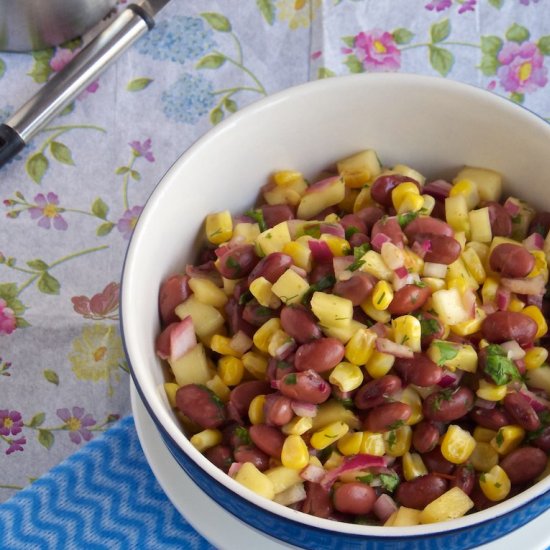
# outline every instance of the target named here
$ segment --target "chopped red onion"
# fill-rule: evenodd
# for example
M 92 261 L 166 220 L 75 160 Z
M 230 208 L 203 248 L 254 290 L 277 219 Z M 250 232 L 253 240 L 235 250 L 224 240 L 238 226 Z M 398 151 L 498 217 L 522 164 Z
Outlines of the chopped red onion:
M 285 490 L 278 493 L 274 496 L 274 501 L 284 506 L 289 506 L 298 502 L 305 500 L 306 496 L 306 492 L 304 487 L 303 482 L 298 482 Z
M 462 296 L 462 303 L 465 310 L 471 319 L 475 318 L 476 312 L 476 296 L 475 292 L 471 289 L 467 289 Z
M 345 238 L 345 231 L 341 224 L 335 223 L 324 223 L 324 222 L 320 224 L 320 234 L 328 234 L 336 236 L 341 238 Z
M 378 337 L 385 338 L 388 334 L 388 328 L 385 324 L 378 322 L 371 327 L 370 326 L 370 330 L 376 333 Z
M 308 240 L 308 245 L 312 254 L 314 260 L 319 263 L 328 263 L 332 261 L 333 255 L 327 243 L 323 241 L 315 239 L 310 239 L 312 240 Z
M 429 262 L 425 262 L 423 268 L 423 275 L 426 277 L 433 277 L 442 279 L 446 277 L 447 271 L 447 265 L 445 264 Z
M 320 483 L 326 474 L 326 470 L 321 466 L 313 464 L 309 464 L 300 472 L 300 476 L 305 480 L 310 481 L 316 483 Z
M 291 403 L 291 407 L 294 412 L 297 416 L 304 417 L 311 417 L 309 418 L 315 417 L 318 411 L 317 405 L 308 402 L 293 400 Z
M 333 259 L 333 268 L 335 275 L 336 280 L 340 281 L 347 280 L 353 275 L 353 272 L 348 270 L 348 268 L 356 259 L 352 256 L 335 256 Z
M 445 388 L 458 384 L 463 374 L 463 370 L 451 371 L 443 368 L 443 373 L 441 378 L 438 384 L 440 387 Z
M 545 281 L 541 274 L 536 276 L 536 277 L 524 279 L 501 278 L 500 284 L 512 292 L 517 294 L 534 295 L 542 295 L 545 291 Z
M 413 252 L 423 259 L 425 256 L 427 252 L 431 250 L 431 241 L 428 239 L 424 239 L 421 244 L 420 242 L 415 240 L 412 245 L 411 248 Z
M 501 285 L 498 286 L 495 296 L 496 306 L 498 310 L 504 311 L 508 310 L 510 304 L 511 298 L 511 291 Z
M 526 370 L 526 364 L 524 360 L 523 359 L 519 359 L 515 361 L 516 368 L 517 368 L 519 373 L 523 376 L 525 374 Z
M 223 281 L 221 276 L 217 269 L 216 269 L 213 261 L 209 261 L 196 267 L 190 264 L 186 265 L 185 271 L 187 275 L 191 278 L 195 278 L 208 279 L 212 281 L 215 285 L 219 287 L 223 287 Z
M 379 496 L 375 502 L 373 507 L 373 511 L 376 517 L 382 522 L 386 522 L 389 517 L 395 512 L 397 511 L 397 505 L 390 495 L 384 493 Z
M 543 299 L 543 295 L 529 295 L 525 296 L 526 305 L 534 305 L 538 307 L 540 309 L 542 309 Z
M 234 478 L 240 469 L 242 467 L 243 463 L 237 462 L 233 462 L 230 466 L 228 470 L 228 475 L 233 478 Z
M 492 409 L 496 406 L 496 402 L 495 401 L 491 401 L 478 397 L 477 397 L 474 402 L 474 407 L 479 407 L 485 409 Z
M 514 361 L 525 358 L 526 353 L 517 342 L 516 340 L 511 340 L 500 344 L 503 349 L 507 352 L 508 358 Z
M 382 338 L 378 337 L 376 341 L 376 347 L 379 352 L 386 353 L 392 355 L 396 357 L 405 358 L 413 358 L 414 355 L 412 350 L 406 346 L 396 343 L 386 338 Z
M 447 198 L 452 187 L 452 184 L 442 179 L 438 179 L 428 183 L 422 188 L 422 193 L 430 195 L 436 199 L 443 199 Z
M 405 258 L 403 250 L 391 242 L 387 241 L 381 245 L 381 249 L 380 253 L 384 262 L 390 269 L 395 270 L 404 266 Z
M 481 309 L 488 315 L 489 315 L 497 311 L 498 309 L 495 303 L 491 302 L 492 303 L 488 303 L 481 306 Z
M 386 467 L 387 465 L 385 458 L 383 457 L 366 454 L 359 454 L 354 456 L 345 458 L 342 464 L 326 472 L 320 483 L 325 489 L 329 489 L 338 477 L 343 473 L 357 470 L 361 470 L 372 467 Z
M 505 202 L 503 206 L 508 213 L 509 213 L 511 217 L 514 217 L 518 215 L 520 211 L 520 207 L 517 203 L 513 202 L 512 198 L 508 198 Z
M 330 186 L 336 181 L 340 179 L 340 176 L 332 176 L 314 183 L 308 186 L 305 192 L 307 194 L 313 193 Z
M 288 338 L 285 342 L 276 349 L 274 353 L 274 357 L 279 360 L 283 360 L 287 358 L 297 347 L 297 345 L 294 339 Z
M 289 268 L 302 277 L 302 278 L 307 279 L 307 272 L 302 268 L 293 264 L 291 264 Z
M 404 279 L 410 274 L 405 266 L 401 266 L 397 268 L 394 271 L 396 275 L 399 279 Z
M 156 340 L 156 353 L 163 359 L 169 359 L 175 361 L 184 355 L 197 344 L 196 334 L 191 316 L 187 316 L 182 320 L 168 325 Z
M 529 250 L 543 250 L 544 246 L 544 238 L 540 233 L 534 232 L 521 242 Z
M 533 392 L 529 390 L 524 386 L 518 392 L 526 399 L 536 412 L 540 412 L 544 410 L 550 410 L 550 401 L 542 397 L 537 395 Z
M 375 235 L 371 240 L 371 244 L 372 248 L 378 252 L 380 252 L 383 244 L 387 242 L 391 242 L 391 238 L 387 235 L 381 232 Z

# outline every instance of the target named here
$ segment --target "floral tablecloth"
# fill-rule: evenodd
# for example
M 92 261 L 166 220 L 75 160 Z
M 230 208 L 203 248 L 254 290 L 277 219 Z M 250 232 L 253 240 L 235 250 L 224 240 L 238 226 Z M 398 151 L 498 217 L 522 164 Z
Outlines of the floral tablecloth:
M 304 81 L 366 71 L 397 71 L 427 74 L 468 82 L 512 99 L 548 119 L 550 115 L 550 1 L 542 0 L 173 0 L 158 18 L 158 24 L 39 135 L 19 157 L 0 171 L 0 354 L 0 499 L 4 501 L 130 412 L 129 378 L 118 327 L 119 283 L 126 246 L 142 206 L 161 176 L 186 148 L 218 122 L 261 97 Z M 54 49 L 26 54 L 0 53 L 0 122 L 70 60 L 83 44 L 78 39 Z

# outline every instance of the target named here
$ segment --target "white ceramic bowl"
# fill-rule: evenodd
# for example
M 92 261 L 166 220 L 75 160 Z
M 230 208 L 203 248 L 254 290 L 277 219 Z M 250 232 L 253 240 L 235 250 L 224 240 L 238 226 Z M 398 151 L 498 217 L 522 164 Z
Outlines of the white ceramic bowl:
M 168 404 L 162 386 L 164 379 L 163 368 L 155 354 L 154 341 L 159 329 L 157 293 L 163 279 L 194 261 L 201 235 L 204 216 L 210 212 L 226 209 L 239 214 L 253 204 L 260 188 L 275 169 L 297 169 L 309 177 L 339 159 L 369 147 L 375 149 L 385 165 L 406 163 L 430 178 L 454 174 L 463 164 L 492 168 L 504 174 L 505 190 L 549 211 L 548 178 L 550 171 L 550 125 L 530 112 L 485 90 L 443 79 L 400 74 L 369 74 L 323 80 L 290 89 L 253 104 L 213 129 L 181 156 L 152 194 L 137 225 L 127 255 L 123 277 L 121 303 L 123 337 L 135 384 L 172 454 L 200 487 L 243 521 L 278 538 L 308 548 L 359 548 L 367 542 L 372 549 L 389 543 L 406 544 L 408 548 L 467 548 L 492 540 L 523 525 L 550 506 L 550 477 L 521 494 L 489 509 L 449 522 L 422 526 L 390 528 L 339 523 L 303 514 L 259 497 L 218 470 L 188 442 Z

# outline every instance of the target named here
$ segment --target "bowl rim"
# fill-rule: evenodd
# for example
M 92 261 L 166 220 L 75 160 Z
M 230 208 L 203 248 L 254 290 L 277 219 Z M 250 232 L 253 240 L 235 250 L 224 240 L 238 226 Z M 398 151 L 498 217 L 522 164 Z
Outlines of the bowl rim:
M 502 110 L 519 114 L 531 124 L 538 125 L 550 140 L 550 124 L 536 113 L 506 98 L 474 85 L 438 77 L 406 73 L 364 73 L 308 82 L 282 90 L 250 104 L 209 130 L 181 154 L 156 185 L 146 202 L 132 236 L 124 258 L 120 294 L 120 327 L 123 345 L 133 380 L 144 403 L 156 424 L 161 426 L 176 446 L 203 471 L 229 490 L 266 511 L 294 522 L 301 523 L 339 535 L 356 535 L 386 538 L 426 537 L 478 526 L 501 518 L 525 504 L 541 497 L 550 492 L 550 476 L 515 496 L 490 508 L 448 521 L 407 527 L 392 527 L 391 531 L 382 526 L 359 525 L 319 518 L 294 510 L 264 498 L 243 486 L 210 463 L 190 442 L 176 422 L 169 416 L 156 387 L 143 387 L 138 361 L 134 367 L 129 347 L 125 312 L 132 299 L 126 294 L 134 271 L 130 268 L 135 261 L 137 247 L 143 238 L 145 222 L 162 197 L 165 189 L 171 186 L 175 174 L 181 170 L 196 151 L 208 146 L 222 134 L 228 132 L 242 120 L 254 117 L 282 102 L 291 101 L 335 88 L 345 89 L 348 85 L 368 86 L 369 82 L 392 85 L 401 80 L 403 86 L 417 86 L 456 93 L 460 92 L 467 99 L 492 103 Z

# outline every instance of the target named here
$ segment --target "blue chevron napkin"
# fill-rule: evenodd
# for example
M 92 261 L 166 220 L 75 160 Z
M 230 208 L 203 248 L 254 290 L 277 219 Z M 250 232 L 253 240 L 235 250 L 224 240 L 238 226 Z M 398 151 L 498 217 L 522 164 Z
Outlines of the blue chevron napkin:
M 94 440 L 8 501 L 0 506 L 0 546 L 1 550 L 82 548 L 91 549 L 180 549 L 209 550 L 214 548 L 190 526 L 169 501 L 154 477 L 141 448 L 132 417 L 126 417 L 99 438 Z

